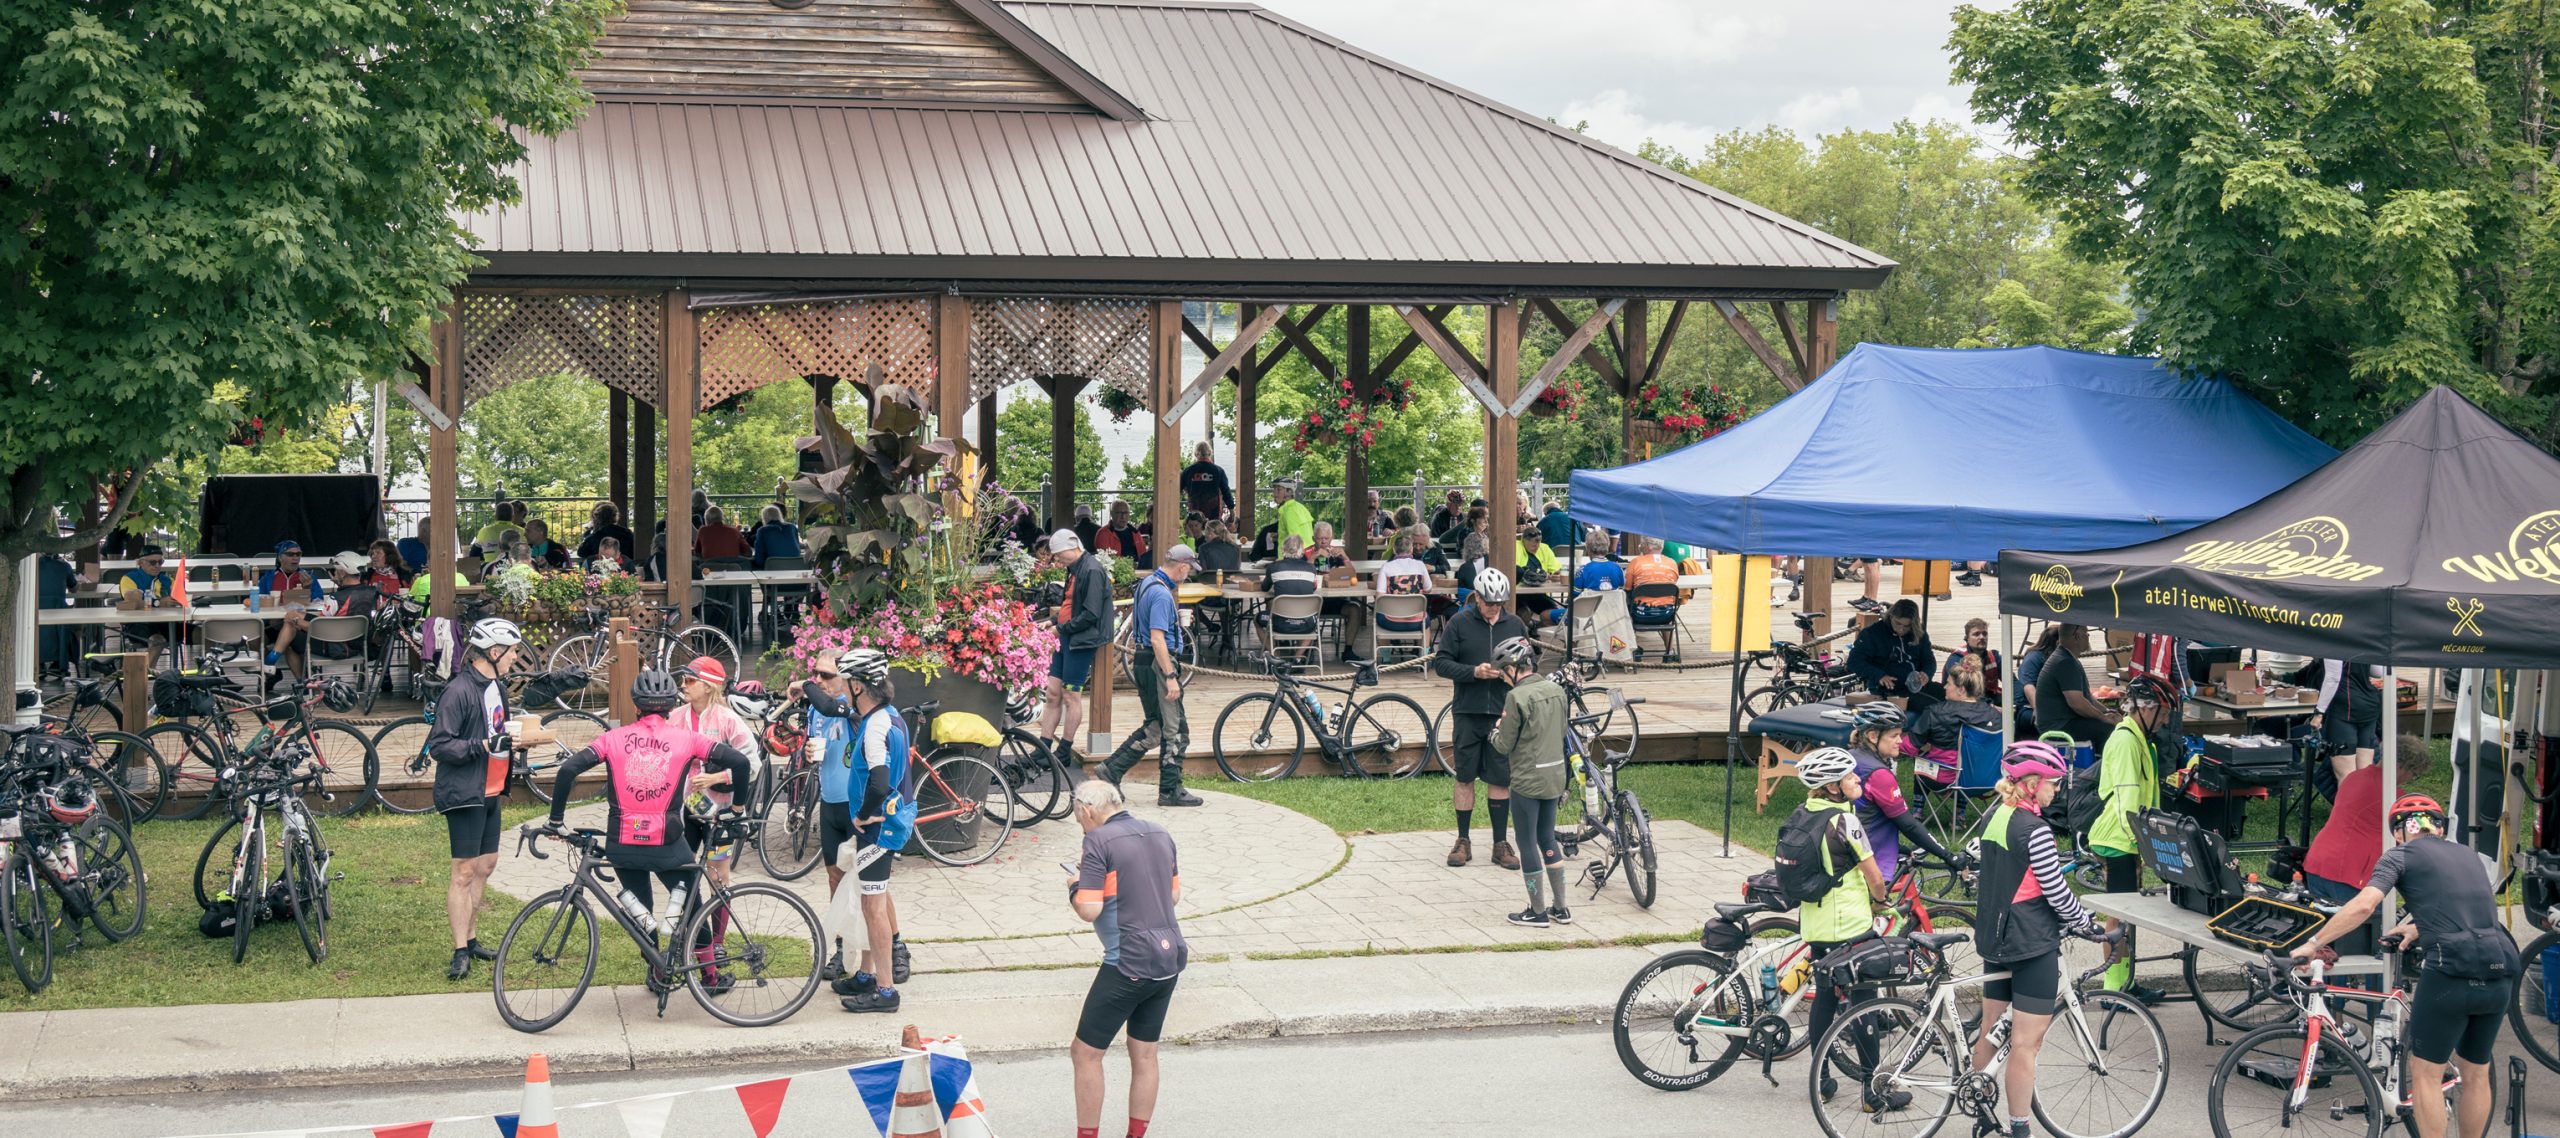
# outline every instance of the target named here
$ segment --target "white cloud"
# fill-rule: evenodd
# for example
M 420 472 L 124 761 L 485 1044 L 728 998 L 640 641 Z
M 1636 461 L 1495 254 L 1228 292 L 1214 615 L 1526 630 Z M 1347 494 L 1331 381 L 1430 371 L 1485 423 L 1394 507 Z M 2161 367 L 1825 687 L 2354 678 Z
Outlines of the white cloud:
M 1830 133 L 1863 120 L 1864 101 L 1859 87 L 1851 86 L 1831 91 L 1805 93 L 1790 100 L 1778 108 L 1773 117 L 1775 124 L 1804 135 Z
M 1624 89 L 1611 88 L 1589 99 L 1568 103 L 1555 117 L 1565 127 L 1587 122 L 1587 135 L 1633 153 L 1646 140 L 1664 144 L 1684 155 L 1693 157 L 1705 151 L 1707 143 L 1719 132 L 1712 126 L 1684 121 L 1656 119 L 1645 113 L 1644 98 Z

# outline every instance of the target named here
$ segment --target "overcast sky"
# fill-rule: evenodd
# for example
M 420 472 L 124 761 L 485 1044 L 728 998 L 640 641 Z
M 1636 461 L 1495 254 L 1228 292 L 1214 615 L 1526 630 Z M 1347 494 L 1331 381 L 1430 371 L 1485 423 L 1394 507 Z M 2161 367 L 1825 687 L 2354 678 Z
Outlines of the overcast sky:
M 1905 116 L 1969 122 L 1964 90 L 1951 84 L 1945 48 L 1954 0 L 1831 0 L 1813 5 L 1748 0 L 1257 0 L 1261 5 L 1367 49 L 1522 109 L 1569 124 L 1586 119 L 1595 137 L 1630 150 L 1649 137 L 1693 155 L 1716 133 L 1773 124 L 1805 133 L 1883 127 Z

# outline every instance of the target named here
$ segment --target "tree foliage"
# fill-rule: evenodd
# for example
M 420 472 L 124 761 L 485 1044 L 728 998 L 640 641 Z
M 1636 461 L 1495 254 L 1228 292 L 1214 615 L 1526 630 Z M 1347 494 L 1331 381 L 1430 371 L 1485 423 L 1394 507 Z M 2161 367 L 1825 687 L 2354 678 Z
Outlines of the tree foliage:
M 1045 396 L 1025 395 L 1004 404 L 998 415 L 996 468 L 998 485 L 1029 502 L 1041 484 L 1053 480 L 1051 442 L 1053 437 L 1052 402 Z M 1077 488 L 1098 488 L 1105 473 L 1106 460 L 1100 435 L 1095 426 L 1090 404 L 1079 399 L 1073 406 L 1073 456 L 1072 485 Z
M 1409 483 L 1417 473 L 1430 482 L 1470 482 L 1480 479 L 1481 408 L 1430 350 L 1417 348 L 1400 363 L 1396 373 L 1413 378 L 1412 399 L 1405 409 L 1382 417 L 1366 450 L 1369 483 L 1377 488 Z M 1345 311 L 1338 305 L 1310 330 L 1307 338 L 1324 353 L 1332 367 L 1329 375 L 1297 351 L 1272 364 L 1257 387 L 1256 479 L 1265 487 L 1282 477 L 1296 476 L 1315 486 L 1343 486 L 1348 473 L 1346 447 L 1295 449 L 1292 424 L 1332 404 L 1340 395 L 1337 384 L 1348 365 Z M 1371 352 L 1381 359 L 1406 336 L 1408 329 L 1389 307 L 1376 306 L 1371 315 Z M 1483 332 L 1481 308 L 1462 307 L 1450 317 L 1451 330 L 1481 356 Z M 1223 383 L 1217 387 L 1214 423 L 1232 437 L 1236 410 L 1234 385 Z M 1275 335 L 1266 341 L 1266 358 L 1281 340 Z
M 2294 5 L 2235 0 L 2024 0 L 2004 12 L 1959 8 L 1952 42 L 1957 78 L 1975 84 L 1974 110 L 2021 144 L 2020 186 L 2067 221 L 2071 250 L 2089 259 L 2124 263 L 2144 342 L 2191 371 L 2229 375 L 2309 430 L 2337 444 L 2352 441 L 2434 385 L 2450 384 L 2547 440 L 2560 436 L 2553 271 L 2555 204 L 2548 69 L 2560 25 L 2546 0 L 2491 0 L 2444 6 L 2416 0 L 2312 0 Z

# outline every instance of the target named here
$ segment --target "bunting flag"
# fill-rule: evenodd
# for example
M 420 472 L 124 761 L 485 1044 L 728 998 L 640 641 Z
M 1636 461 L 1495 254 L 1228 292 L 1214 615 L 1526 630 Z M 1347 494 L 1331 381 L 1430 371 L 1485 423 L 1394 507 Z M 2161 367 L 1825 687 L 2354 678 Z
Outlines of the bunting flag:
M 777 1124 L 778 1116 L 791 1080 L 787 1077 L 740 1085 L 734 1089 L 756 1138 L 767 1138 Z
M 519 1114 L 513 1113 L 505 1113 L 494 1116 L 494 1120 L 503 1138 L 516 1138 L 518 1127 Z
M 846 1069 L 879 1134 L 888 1135 L 891 1113 L 895 1104 L 898 1082 L 904 1067 L 904 1059 L 890 1059 Z
M 618 1110 L 630 1138 L 662 1138 L 675 1101 L 676 1095 L 656 1095 L 617 1103 Z
M 933 1067 L 934 1087 L 946 1123 L 945 1138 L 994 1138 L 994 1132 L 985 1115 L 985 1108 L 965 1049 L 956 1036 L 937 1040 L 927 1045 Z M 946 1083 L 954 1089 L 946 1094 Z
M 179 560 L 177 570 L 172 583 L 171 600 L 180 607 L 187 607 L 189 603 L 189 596 L 186 585 L 188 572 L 186 558 L 182 552 Z
M 433 1120 L 403 1124 L 372 1127 L 373 1138 L 427 1138 L 434 1124 Z

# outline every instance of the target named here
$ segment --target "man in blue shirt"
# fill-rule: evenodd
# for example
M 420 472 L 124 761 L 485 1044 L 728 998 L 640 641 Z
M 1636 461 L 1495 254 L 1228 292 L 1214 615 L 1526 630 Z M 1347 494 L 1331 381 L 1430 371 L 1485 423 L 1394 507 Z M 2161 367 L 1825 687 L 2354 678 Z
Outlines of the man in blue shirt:
M 803 691 L 810 705 L 809 737 L 819 754 L 821 852 L 832 898 L 849 871 L 856 879 L 867 936 L 853 971 L 845 975 L 840 960 L 834 961 L 834 989 L 847 1011 L 892 1013 L 900 1008 L 895 937 L 896 919 L 888 891 L 892 851 L 880 843 L 886 818 L 899 809 L 900 777 L 909 757 L 905 722 L 889 703 L 888 658 L 876 649 L 854 648 L 815 668 Z M 855 845 L 850 856 L 843 852 L 847 840 Z
M 1115 750 L 1103 766 L 1102 777 L 1116 785 L 1149 749 L 1161 747 L 1158 802 L 1162 806 L 1198 806 L 1203 801 L 1182 786 L 1182 761 L 1188 745 L 1188 729 L 1175 657 L 1184 648 L 1176 590 L 1197 569 L 1197 554 L 1188 544 L 1178 544 L 1166 552 L 1162 565 L 1139 582 L 1133 604 L 1135 643 L 1132 671 L 1144 718 L 1144 723 Z

